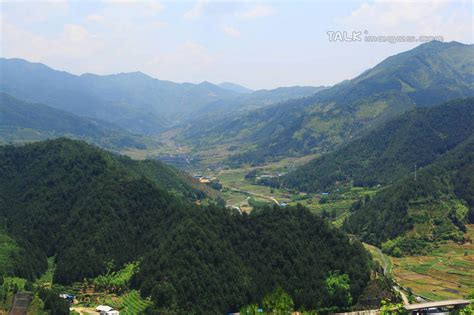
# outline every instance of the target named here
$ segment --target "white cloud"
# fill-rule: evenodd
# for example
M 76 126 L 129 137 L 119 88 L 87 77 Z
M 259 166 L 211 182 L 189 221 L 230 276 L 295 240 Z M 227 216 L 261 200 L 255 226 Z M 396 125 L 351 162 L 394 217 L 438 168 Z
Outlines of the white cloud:
M 254 6 L 246 11 L 239 14 L 236 15 L 241 18 L 250 19 L 264 17 L 270 16 L 275 14 L 275 10 L 271 6 L 259 4 Z
M 208 1 L 206 0 L 198 0 L 192 8 L 184 14 L 183 18 L 190 20 L 195 20 L 201 18 L 203 14 L 204 8 L 208 5 Z
M 68 0 L 39 1 L 0 1 L 1 10 L 1 15 L 10 17 L 13 20 L 20 20 L 24 22 L 34 23 L 41 22 L 47 22 L 66 15 L 70 11 Z
M 224 32 L 228 35 L 232 37 L 239 37 L 241 34 L 239 30 L 230 26 L 224 26 L 223 29 Z
M 163 11 L 164 9 L 164 7 L 160 2 L 156 1 L 149 1 L 148 5 L 149 9 L 153 11 L 155 13 L 159 13 Z
M 134 5 L 143 7 L 147 10 L 152 13 L 158 13 L 162 12 L 164 8 L 163 4 L 156 0 L 105 0 L 107 1 L 103 1 L 109 6 L 114 5 Z
M 104 16 L 100 14 L 93 14 L 86 16 L 86 20 L 92 22 L 102 22 L 104 20 Z
M 103 27 L 102 31 L 109 32 L 113 35 L 110 37 L 120 36 L 120 34 L 133 34 L 136 38 L 136 34 L 142 34 L 146 31 L 160 29 L 167 25 L 164 21 L 157 19 L 157 14 L 161 12 L 164 8 L 160 2 L 154 1 L 126 0 L 122 0 L 119 2 L 106 2 L 104 6 L 98 11 L 84 18 L 85 24 L 94 29 L 96 25 L 92 24 L 99 24 Z
M 472 18 L 469 12 L 461 12 L 458 10 L 451 10 L 450 5 L 456 4 L 456 0 L 409 1 L 405 0 L 392 1 L 386 0 L 376 0 L 372 2 L 365 2 L 356 9 L 348 16 L 336 18 L 335 22 L 351 30 L 366 30 L 372 35 L 407 35 L 418 36 L 422 35 L 431 36 L 444 36 L 445 41 L 457 40 L 464 41 L 472 41 L 472 30 L 470 29 Z
M 156 77 L 161 78 L 166 77 L 175 81 L 202 81 L 202 74 L 208 72 L 212 73 L 212 69 L 216 66 L 218 59 L 218 55 L 210 52 L 206 47 L 199 43 L 188 40 L 178 46 L 171 52 L 158 54 L 147 62 L 145 66 L 145 71 Z M 186 74 L 181 73 L 176 69 L 182 69 L 186 69 Z
M 65 24 L 62 31 L 56 38 L 50 38 L 27 31 L 21 29 L 3 20 L 2 25 L 1 51 L 3 56 L 10 57 L 22 58 L 33 61 L 49 62 L 53 62 L 57 59 L 62 59 L 66 58 L 73 59 L 79 59 L 91 57 L 99 51 L 103 49 L 103 43 L 96 37 L 91 34 L 82 26 L 75 24 Z

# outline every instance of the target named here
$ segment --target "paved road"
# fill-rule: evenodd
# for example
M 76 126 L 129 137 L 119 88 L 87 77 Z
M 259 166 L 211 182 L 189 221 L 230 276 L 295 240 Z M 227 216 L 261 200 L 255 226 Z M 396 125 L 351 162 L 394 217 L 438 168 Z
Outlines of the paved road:
M 27 315 L 27 311 L 32 298 L 32 297 L 31 293 L 25 292 L 20 292 L 16 293 L 13 299 L 13 306 L 9 313 L 9 315 Z

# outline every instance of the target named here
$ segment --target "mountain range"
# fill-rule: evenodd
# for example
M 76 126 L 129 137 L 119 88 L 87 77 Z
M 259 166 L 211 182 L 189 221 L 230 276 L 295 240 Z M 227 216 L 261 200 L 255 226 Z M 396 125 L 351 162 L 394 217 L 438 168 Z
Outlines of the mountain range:
M 238 107 L 257 108 L 292 98 L 314 94 L 319 88 L 286 88 L 282 94 L 282 90 L 253 92 L 243 87 L 238 88 L 235 84 L 226 83 L 221 87 L 208 82 L 198 84 L 180 83 L 155 79 L 141 72 L 123 73 L 102 76 L 93 74 L 74 75 L 63 71 L 58 71 L 39 63 L 33 63 L 20 59 L 10 59 L 0 58 L 0 91 L 29 102 L 40 103 L 83 117 L 108 122 L 134 133 L 154 135 L 168 128 L 195 118 L 198 112 L 203 118 L 211 110 L 219 110 L 219 105 L 228 101 L 231 106 L 225 110 L 234 110 Z
M 233 146 L 237 143 L 240 148 L 228 159 L 235 164 L 250 163 L 254 164 L 289 156 L 326 152 L 359 135 L 363 131 L 381 124 L 405 111 L 415 108 L 433 106 L 453 99 L 474 96 L 474 45 L 467 45 L 455 42 L 446 43 L 438 42 L 430 42 L 403 53 L 388 58 L 355 78 L 326 89 L 306 98 L 296 99 L 222 119 L 215 124 L 192 125 L 177 138 L 205 149 L 212 146 Z

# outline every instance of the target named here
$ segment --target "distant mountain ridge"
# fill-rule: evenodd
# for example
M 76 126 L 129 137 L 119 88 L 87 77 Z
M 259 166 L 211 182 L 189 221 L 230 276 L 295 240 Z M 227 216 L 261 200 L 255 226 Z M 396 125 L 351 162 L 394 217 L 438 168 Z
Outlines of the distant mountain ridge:
M 254 110 L 266 107 L 294 99 L 299 99 L 303 97 L 311 96 L 328 88 L 324 86 L 315 87 L 309 86 L 292 86 L 290 87 L 281 87 L 269 90 L 263 89 L 244 94 L 238 97 L 231 99 L 214 101 L 210 103 L 195 113 L 195 117 L 189 120 L 190 127 L 185 132 L 186 137 L 192 137 L 196 130 L 202 129 L 194 124 L 197 121 L 206 121 L 208 126 L 221 123 L 223 119 L 237 115 L 241 115 L 244 113 L 249 113 Z
M 218 145 L 239 143 L 242 149 L 234 154 L 229 160 L 234 163 L 258 163 L 287 156 L 325 152 L 358 135 L 362 130 L 373 127 L 405 111 L 416 107 L 431 106 L 453 99 L 474 96 L 474 45 L 467 45 L 455 42 L 446 43 L 431 42 L 419 46 L 409 51 L 390 57 L 353 79 L 341 83 L 308 97 L 289 101 L 228 118 L 211 125 L 193 126 L 192 131 L 185 134 L 184 140 L 201 146 Z
M 127 148 L 134 148 L 145 149 L 147 140 L 144 137 L 132 134 L 126 130 L 107 122 L 97 120 L 78 116 L 43 104 L 25 102 L 17 99 L 7 94 L 0 92 L 0 142 L 9 143 L 19 143 L 50 139 L 67 136 L 72 138 L 84 140 L 112 150 Z
M 224 89 L 233 91 L 239 93 L 243 93 L 243 94 L 255 92 L 253 90 L 237 84 L 229 82 L 224 82 L 219 84 L 218 85 L 218 86 Z
M 224 84 L 223 88 L 208 82 L 203 82 L 198 84 L 186 83 L 178 83 L 155 79 L 141 72 L 122 73 L 109 75 L 99 75 L 91 74 L 75 75 L 62 71 L 58 71 L 39 63 L 33 63 L 20 59 L 10 59 L 0 58 L 0 91 L 26 101 L 45 104 L 80 116 L 93 118 L 109 122 L 135 133 L 148 134 L 157 134 L 168 128 L 195 118 L 196 114 L 204 112 L 208 115 L 209 110 L 220 110 L 219 106 L 215 107 L 209 105 L 218 102 L 229 105 L 225 108 L 235 110 L 234 106 L 247 106 L 246 102 L 239 100 L 240 96 L 246 98 L 253 94 L 250 90 L 231 83 Z M 274 97 L 269 90 L 266 97 L 257 104 L 250 97 L 250 104 L 253 108 L 275 103 L 282 100 L 278 91 Z M 313 94 L 313 90 L 307 89 L 304 96 Z M 299 91 L 295 97 L 302 97 Z
M 43 103 L 82 116 L 91 117 L 114 123 L 129 130 L 145 134 L 156 133 L 162 130 L 170 124 L 170 120 L 177 119 L 176 115 L 185 116 L 197 108 L 213 100 L 235 96 L 235 92 L 224 90 L 210 83 L 203 84 L 177 83 L 155 79 L 140 72 L 126 73 L 102 76 L 91 74 L 85 74 L 78 76 L 52 69 L 42 64 L 29 62 L 19 59 L 0 59 L 0 90 L 22 99 Z

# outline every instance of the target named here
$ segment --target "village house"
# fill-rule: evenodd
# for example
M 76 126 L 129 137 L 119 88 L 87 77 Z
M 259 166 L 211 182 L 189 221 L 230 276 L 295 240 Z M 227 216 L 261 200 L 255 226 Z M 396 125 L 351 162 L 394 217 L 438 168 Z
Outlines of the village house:
M 115 310 L 111 307 L 106 305 L 99 305 L 96 309 L 96 311 L 100 313 L 102 315 L 119 315 L 119 311 Z

